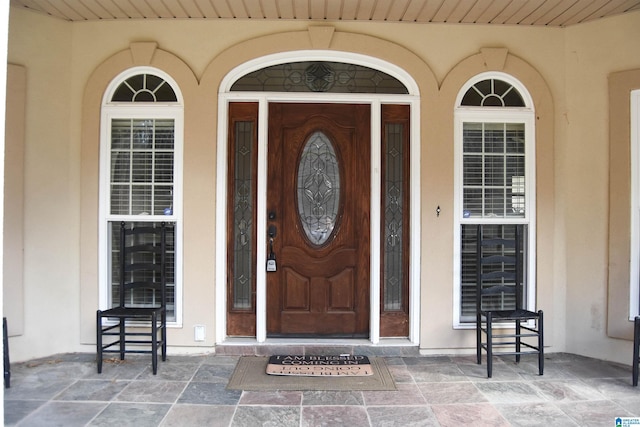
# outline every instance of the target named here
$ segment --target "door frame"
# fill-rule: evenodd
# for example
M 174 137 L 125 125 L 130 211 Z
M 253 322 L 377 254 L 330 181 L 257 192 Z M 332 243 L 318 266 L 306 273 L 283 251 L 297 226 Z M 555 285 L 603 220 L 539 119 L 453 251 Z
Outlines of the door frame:
M 267 198 L 268 106 L 270 102 L 351 103 L 365 103 L 371 106 L 371 167 L 370 306 L 370 322 L 369 341 L 373 344 L 380 344 L 380 313 L 381 217 L 380 212 L 381 190 L 381 105 L 387 103 L 401 103 L 411 105 L 410 153 L 410 207 L 409 302 L 409 343 L 419 345 L 420 317 L 420 155 L 420 98 L 417 84 L 411 76 L 399 67 L 379 59 L 363 55 L 343 52 L 314 50 L 285 52 L 254 59 L 235 68 L 222 79 L 218 95 L 217 169 L 216 184 L 216 263 L 215 294 L 216 344 L 224 343 L 227 339 L 226 330 L 227 308 L 227 235 L 227 143 L 228 103 L 241 101 L 258 103 L 257 215 L 256 234 L 257 251 L 256 288 L 256 343 L 266 343 L 266 272 L 264 268 L 267 256 Z M 377 69 L 395 77 L 407 86 L 409 94 L 403 95 L 375 94 L 295 93 L 267 92 L 231 92 L 230 88 L 237 79 L 253 71 L 276 64 L 305 60 L 321 60 L 351 63 Z

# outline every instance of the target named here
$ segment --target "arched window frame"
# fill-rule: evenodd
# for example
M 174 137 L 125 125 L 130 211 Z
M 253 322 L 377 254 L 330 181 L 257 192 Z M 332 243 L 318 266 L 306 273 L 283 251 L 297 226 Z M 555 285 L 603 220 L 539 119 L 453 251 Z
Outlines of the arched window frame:
M 122 72 L 111 81 L 104 93 L 101 110 L 100 143 L 99 234 L 99 308 L 106 309 L 111 301 L 111 241 L 109 233 L 109 223 L 122 222 L 165 222 L 174 224 L 174 299 L 175 304 L 173 312 L 169 311 L 168 325 L 180 327 L 182 323 L 182 271 L 183 185 L 184 104 L 182 95 L 176 82 L 171 76 L 158 68 L 146 67 L 133 67 Z M 170 212 L 159 214 L 124 215 L 111 213 L 110 190 L 111 158 L 111 124 L 113 119 L 169 119 L 174 121 L 173 174 L 173 201 Z M 131 77 L 140 74 L 156 75 L 171 86 L 178 100 L 174 102 L 111 102 L 117 88 Z
M 462 329 L 475 328 L 475 316 L 463 316 L 462 310 L 463 292 L 462 239 L 462 227 L 467 225 L 488 224 L 523 224 L 527 226 L 524 281 L 526 285 L 525 304 L 530 310 L 536 307 L 536 223 L 535 216 L 536 212 L 535 139 L 535 112 L 531 95 L 522 83 L 509 74 L 498 72 L 486 72 L 474 76 L 465 83 L 460 90 L 456 99 L 454 116 L 454 245 L 453 304 L 453 322 L 454 328 Z M 525 208 L 522 216 L 487 217 L 468 216 L 463 213 L 463 184 L 464 180 L 463 161 L 463 123 L 523 123 L 525 128 L 525 173 L 524 196 Z M 479 82 L 488 79 L 501 80 L 513 86 L 520 94 L 524 103 L 524 107 L 495 107 L 461 106 L 463 97 L 472 86 Z

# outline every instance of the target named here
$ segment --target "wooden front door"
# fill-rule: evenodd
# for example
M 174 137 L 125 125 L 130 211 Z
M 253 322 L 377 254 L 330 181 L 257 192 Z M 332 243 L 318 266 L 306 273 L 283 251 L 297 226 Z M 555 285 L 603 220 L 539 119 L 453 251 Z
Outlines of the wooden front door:
M 267 273 L 267 336 L 324 336 L 367 337 L 369 332 L 370 208 L 370 105 L 271 103 L 269 109 L 267 225 L 269 231 L 267 254 L 275 260 L 276 269 Z

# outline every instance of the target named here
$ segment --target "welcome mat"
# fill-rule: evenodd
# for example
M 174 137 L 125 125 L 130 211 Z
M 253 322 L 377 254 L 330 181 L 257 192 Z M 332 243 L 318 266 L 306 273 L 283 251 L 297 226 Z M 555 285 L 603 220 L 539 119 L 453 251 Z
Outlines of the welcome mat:
M 277 355 L 270 357 L 266 369 L 266 373 L 270 375 L 318 376 L 338 377 L 353 376 L 370 376 L 374 374 L 368 357 L 356 355 L 314 356 Z
M 287 375 L 271 375 L 266 373 L 269 357 L 242 356 L 239 360 L 233 373 L 227 385 L 227 389 L 234 390 L 261 391 L 274 391 L 278 390 L 295 391 L 385 391 L 396 390 L 396 385 L 383 358 L 369 358 L 369 363 L 373 374 L 368 376 L 309 376 Z

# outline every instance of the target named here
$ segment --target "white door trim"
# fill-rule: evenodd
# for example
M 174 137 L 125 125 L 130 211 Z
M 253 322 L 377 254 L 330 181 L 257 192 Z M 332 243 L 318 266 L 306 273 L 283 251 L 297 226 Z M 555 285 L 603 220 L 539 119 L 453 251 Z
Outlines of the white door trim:
M 416 82 L 407 73 L 395 65 L 370 57 L 342 52 L 314 51 L 286 52 L 255 59 L 235 68 L 222 81 L 218 98 L 216 238 L 216 275 L 215 279 L 216 305 L 216 343 L 222 343 L 226 341 L 227 300 L 227 235 L 227 143 L 228 103 L 235 101 L 255 102 L 259 104 L 257 183 L 257 214 L 256 325 L 256 342 L 261 343 L 266 342 L 266 270 L 260 267 L 266 265 L 266 222 L 268 107 L 269 102 L 294 102 L 363 103 L 371 105 L 371 212 L 370 330 L 369 339 L 373 345 L 380 343 L 380 265 L 381 261 L 380 244 L 381 157 L 380 146 L 381 105 L 385 103 L 402 103 L 411 105 L 410 216 L 410 245 L 409 276 L 410 320 L 409 343 L 419 345 L 420 281 L 420 100 Z M 248 73 L 267 66 L 289 62 L 307 60 L 322 60 L 353 63 L 377 69 L 395 77 L 409 89 L 409 95 L 367 94 L 282 93 L 276 92 L 230 92 L 230 87 L 238 79 Z

